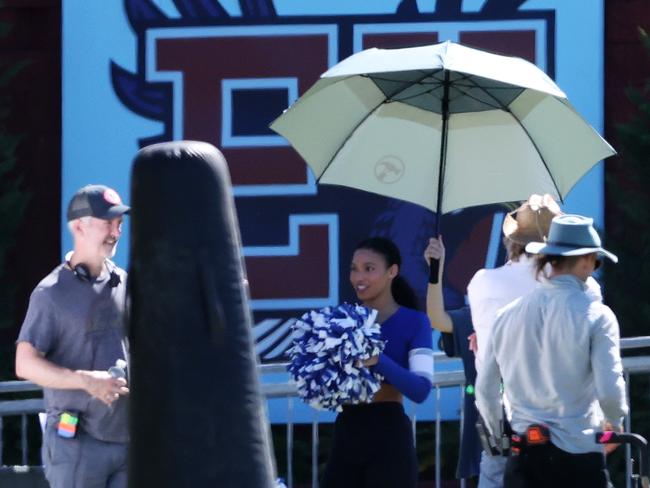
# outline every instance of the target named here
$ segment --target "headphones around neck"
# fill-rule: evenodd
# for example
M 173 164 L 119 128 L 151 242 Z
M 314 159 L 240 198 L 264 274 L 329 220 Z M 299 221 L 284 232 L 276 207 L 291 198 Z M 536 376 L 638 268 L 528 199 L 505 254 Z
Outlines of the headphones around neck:
M 70 268 L 75 276 L 81 281 L 89 283 L 93 281 L 93 277 L 90 272 L 88 267 L 85 264 L 81 263 L 78 264 L 73 267 L 68 260 L 67 263 Z M 110 288 L 114 288 L 118 286 L 121 282 L 121 278 L 119 274 L 114 270 L 116 269 L 111 269 L 108 284 Z M 106 264 L 107 268 L 108 270 L 108 264 Z

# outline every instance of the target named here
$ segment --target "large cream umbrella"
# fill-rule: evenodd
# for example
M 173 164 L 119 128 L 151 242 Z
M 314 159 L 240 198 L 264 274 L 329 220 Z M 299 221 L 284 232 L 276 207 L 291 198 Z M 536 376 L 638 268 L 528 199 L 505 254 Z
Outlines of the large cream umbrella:
M 560 88 L 539 68 L 526 60 L 484 52 L 447 41 L 440 44 L 400 49 L 370 49 L 354 54 L 333 67 L 271 125 L 272 129 L 286 138 L 311 167 L 319 183 L 347 186 L 419 204 L 441 215 L 457 209 L 477 205 L 524 200 L 532 193 L 548 193 L 561 201 L 580 178 L 600 160 L 614 154 L 614 150 L 573 108 Z

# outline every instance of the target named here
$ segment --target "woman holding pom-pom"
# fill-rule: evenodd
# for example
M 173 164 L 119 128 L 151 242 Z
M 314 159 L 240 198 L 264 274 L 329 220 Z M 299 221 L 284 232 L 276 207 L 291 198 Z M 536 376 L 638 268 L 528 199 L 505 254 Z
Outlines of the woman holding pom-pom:
M 377 320 L 381 325 L 381 338 L 386 341 L 384 352 L 363 362 L 365 366 L 384 377 L 384 381 L 370 403 L 343 406 L 343 410 L 336 419 L 332 449 L 322 484 L 323 488 L 411 488 L 417 485 L 417 462 L 411 424 L 403 409 L 402 402 L 404 396 L 419 404 L 426 399 L 432 386 L 433 366 L 432 335 L 429 320 L 425 314 L 417 310 L 417 300 L 412 289 L 399 274 L 401 262 L 399 250 L 393 242 L 384 238 L 374 237 L 357 244 L 351 263 L 350 280 L 358 298 L 366 307 L 377 310 Z

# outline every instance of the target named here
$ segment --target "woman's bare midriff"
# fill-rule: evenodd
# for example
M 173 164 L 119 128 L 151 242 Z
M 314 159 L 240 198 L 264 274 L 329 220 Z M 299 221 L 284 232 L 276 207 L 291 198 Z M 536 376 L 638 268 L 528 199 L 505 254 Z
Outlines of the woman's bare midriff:
M 374 396 L 372 401 L 373 403 L 384 402 L 397 402 L 401 403 L 403 398 L 402 394 L 392 385 L 384 383 Z

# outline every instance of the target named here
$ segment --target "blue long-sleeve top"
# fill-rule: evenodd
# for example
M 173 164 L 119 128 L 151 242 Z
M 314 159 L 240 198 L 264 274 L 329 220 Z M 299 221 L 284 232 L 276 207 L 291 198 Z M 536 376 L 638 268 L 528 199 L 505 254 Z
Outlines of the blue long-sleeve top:
M 421 403 L 425 401 L 432 387 L 433 373 L 433 357 L 432 332 L 429 320 L 426 314 L 410 308 L 401 307 L 381 325 L 381 336 L 386 342 L 386 346 L 374 368 L 376 372 L 384 376 L 386 383 L 390 383 L 409 399 L 417 403 Z

